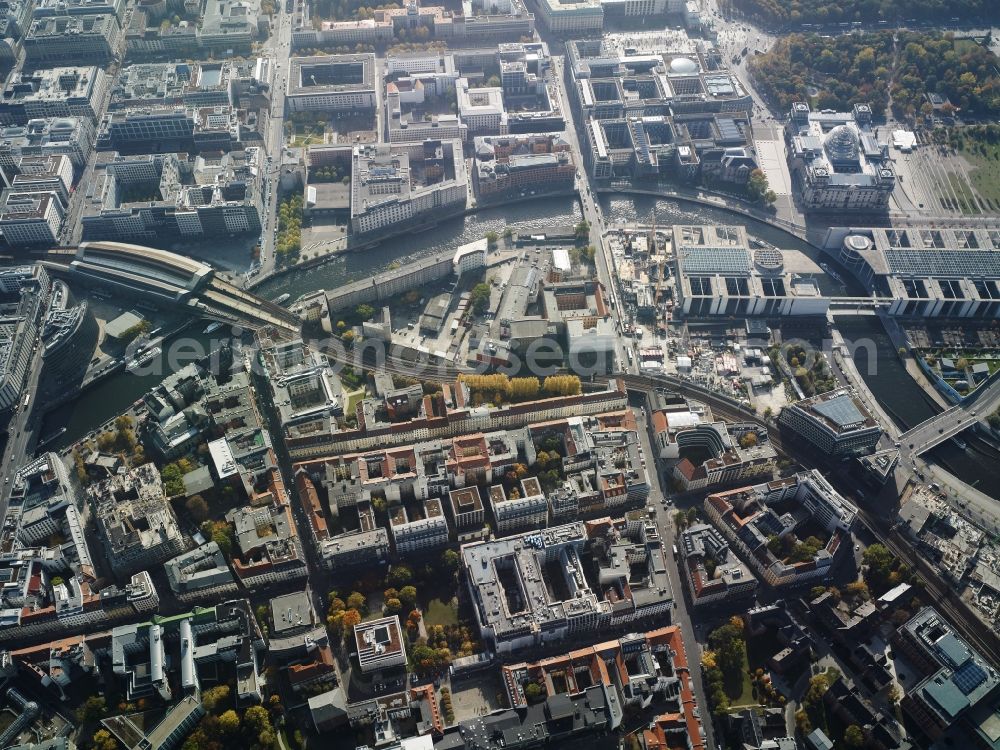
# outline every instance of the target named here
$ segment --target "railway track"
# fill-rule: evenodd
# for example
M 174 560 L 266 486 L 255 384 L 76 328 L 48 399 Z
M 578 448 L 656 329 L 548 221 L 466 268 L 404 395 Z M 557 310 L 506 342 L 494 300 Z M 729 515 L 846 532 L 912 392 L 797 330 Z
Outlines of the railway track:
M 898 558 L 906 562 L 915 572 L 923 584 L 924 590 L 935 606 L 952 624 L 965 639 L 994 664 L 1000 664 L 1000 638 L 960 600 L 952 586 L 903 538 L 889 528 L 887 522 L 863 507 L 858 506 L 859 516 L 870 532 Z M 639 375 L 621 375 L 628 389 L 647 393 L 658 388 L 668 388 L 685 395 L 701 399 L 711 406 L 715 415 L 729 421 L 752 421 L 767 427 L 766 422 L 733 400 L 689 383 L 665 376 Z M 776 450 L 798 461 L 813 464 L 816 460 L 815 456 L 808 455 L 799 447 L 784 443 L 777 431 L 771 430 L 768 438 Z M 844 480 L 835 472 L 830 472 L 828 479 L 838 490 L 850 494 L 854 487 L 842 487 Z

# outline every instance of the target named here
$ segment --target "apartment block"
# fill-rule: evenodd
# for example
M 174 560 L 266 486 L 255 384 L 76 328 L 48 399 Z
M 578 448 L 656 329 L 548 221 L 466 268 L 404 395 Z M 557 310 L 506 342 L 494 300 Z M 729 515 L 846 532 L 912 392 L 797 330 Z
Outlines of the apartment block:
M 346 531 L 338 535 L 331 535 L 328 528 L 327 517 L 314 483 L 305 470 L 297 470 L 296 475 L 296 487 L 299 499 L 308 522 L 312 546 L 318 553 L 322 564 L 334 574 L 375 565 L 383 565 L 389 560 L 390 552 L 388 532 L 376 524 L 370 503 L 363 502 L 356 506 L 359 520 L 359 529 Z
M 756 592 L 758 583 L 752 572 L 731 551 L 728 543 L 719 531 L 707 524 L 696 524 L 683 531 L 678 544 L 684 578 L 694 607 L 752 600 Z
M 620 520 L 605 519 L 554 526 L 521 535 L 463 545 L 461 552 L 465 577 L 482 637 L 497 653 L 508 654 L 528 647 L 549 644 L 608 627 L 632 627 L 655 618 L 669 618 L 673 595 L 668 581 L 662 547 L 655 525 L 642 514 L 633 513 Z M 586 549 L 597 562 L 596 578 L 589 577 L 580 558 Z
M 835 491 L 818 471 L 810 470 L 781 480 L 709 495 L 704 502 L 705 514 L 742 559 L 765 584 L 778 588 L 829 577 L 836 558 L 848 556 L 852 543 L 851 529 L 857 512 L 853 505 Z
M 239 555 L 232 559 L 233 570 L 239 580 L 249 589 L 274 583 L 294 581 L 307 578 L 308 570 L 303 549 L 288 505 L 271 504 L 257 507 L 247 506 L 229 512 L 226 518 L 234 527 Z
M 390 528 L 396 553 L 403 557 L 416 553 L 423 553 L 447 546 L 449 539 L 449 529 L 440 498 L 430 498 L 424 502 L 421 511 L 412 518 L 408 513 L 405 506 L 401 505 L 390 511 Z
M 32 638 L 105 626 L 117 620 L 155 612 L 159 605 L 159 598 L 148 572 L 144 571 L 131 576 L 123 586 L 108 585 L 95 592 L 96 571 L 84 533 L 84 519 L 78 508 L 79 499 L 60 456 L 44 454 L 18 469 L 11 482 L 10 503 L 2 534 L 4 546 L 8 553 L 0 563 L 6 583 L 2 592 L 3 615 L 0 619 L 0 640 Z M 61 544 L 49 546 L 53 538 L 62 538 Z

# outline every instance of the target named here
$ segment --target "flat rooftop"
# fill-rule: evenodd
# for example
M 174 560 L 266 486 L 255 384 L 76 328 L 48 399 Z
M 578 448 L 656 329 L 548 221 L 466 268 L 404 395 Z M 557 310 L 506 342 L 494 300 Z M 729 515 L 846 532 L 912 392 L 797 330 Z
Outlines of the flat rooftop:
M 288 95 L 292 96 L 359 91 L 373 91 L 375 87 L 375 56 L 370 54 L 294 57 L 289 60 Z

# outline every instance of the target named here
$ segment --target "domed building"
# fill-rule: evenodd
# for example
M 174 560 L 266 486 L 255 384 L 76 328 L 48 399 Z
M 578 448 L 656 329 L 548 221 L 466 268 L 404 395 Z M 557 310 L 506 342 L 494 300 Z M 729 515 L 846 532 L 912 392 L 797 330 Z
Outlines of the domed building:
M 869 105 L 856 105 L 851 112 L 813 111 L 805 102 L 795 102 L 792 107 L 787 127 L 791 149 L 790 160 L 791 171 L 799 175 L 801 188 L 800 198 L 806 209 L 827 212 L 842 212 L 883 213 L 888 210 L 889 201 L 896 182 L 887 143 L 878 139 L 872 127 L 872 111 Z

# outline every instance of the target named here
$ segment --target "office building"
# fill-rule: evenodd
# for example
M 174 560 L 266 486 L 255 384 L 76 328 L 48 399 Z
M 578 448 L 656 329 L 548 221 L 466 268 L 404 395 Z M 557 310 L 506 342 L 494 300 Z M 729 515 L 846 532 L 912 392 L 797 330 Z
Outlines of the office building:
M 42 17 L 33 19 L 24 37 L 23 46 L 28 64 L 35 67 L 45 67 L 53 65 L 76 65 L 93 64 L 104 66 L 112 62 L 118 56 L 123 34 L 118 17 L 113 14 L 94 13 L 78 15 Z
M 448 213 L 466 208 L 468 181 L 461 143 L 457 141 L 430 140 L 417 144 L 384 144 L 355 146 L 352 159 L 350 218 L 353 231 L 360 234 L 382 231 L 404 224 L 411 227 L 432 215 L 437 219 Z
M 879 140 L 872 126 L 872 112 L 869 104 L 856 104 L 850 113 L 813 112 L 806 102 L 795 102 L 792 107 L 787 125 L 787 139 L 790 143 L 789 158 L 791 168 L 801 186 L 800 199 L 806 209 L 815 211 L 877 213 L 886 211 L 897 179 L 892 166 L 887 142 Z
M 672 228 L 673 235 L 676 311 L 687 317 L 700 318 L 719 316 L 824 316 L 829 308 L 829 299 L 822 295 L 815 281 L 786 269 L 782 252 L 771 246 L 751 250 L 745 228 L 741 226 L 693 226 L 677 225 Z
M 459 116 L 467 127 L 469 135 L 490 134 L 500 134 L 506 130 L 506 113 L 503 100 L 503 93 L 501 87 L 488 87 L 470 88 L 468 80 L 461 77 L 456 83 L 456 97 Z
M 0 197 L 0 234 L 9 248 L 15 250 L 26 248 L 56 245 L 59 237 L 65 212 L 59 193 L 55 191 L 23 192 L 7 188 Z
M 0 127 L 0 151 L 8 154 L 15 160 L 23 156 L 56 156 L 64 154 L 69 157 L 75 169 L 81 169 L 87 162 L 95 144 L 95 130 L 91 121 L 84 117 L 61 117 L 57 118 L 35 119 L 29 120 L 26 125 L 13 125 Z
M 840 388 L 785 406 L 779 416 L 779 424 L 809 442 L 824 454 L 835 458 L 868 454 L 875 450 L 882 435 L 882 428 L 855 392 L 847 388 Z
M 97 165 L 92 181 L 87 185 L 81 222 L 84 240 L 163 242 L 165 238 L 192 239 L 203 237 L 247 234 L 255 235 L 260 233 L 263 196 L 263 188 L 260 182 L 260 149 L 254 148 L 227 153 L 216 157 L 199 156 L 181 162 L 174 153 L 130 157 L 113 156 Z
M 21 48 L 21 41 L 30 21 L 33 4 L 27 0 L 4 0 L 0 5 L 0 69 L 9 70 L 16 65 Z
M 406 649 L 398 616 L 393 615 L 354 625 L 354 639 L 361 671 L 366 674 L 406 666 Z
M 13 75 L 4 87 L 0 105 L 0 123 L 23 125 L 36 118 L 59 118 L 74 117 L 87 118 L 95 124 L 110 84 L 110 79 L 100 66 L 79 66 L 74 67 L 54 67 Z
M 768 438 L 767 429 L 753 423 L 728 424 L 703 420 L 701 414 L 688 410 L 658 410 L 651 414 L 654 436 L 654 446 L 661 458 L 673 463 L 672 476 L 686 492 L 771 476 L 776 465 L 777 455 Z M 697 457 L 692 461 L 686 454 L 692 454 Z M 707 453 L 707 458 L 700 460 Z
M 751 600 L 756 592 L 758 583 L 753 574 L 730 549 L 724 537 L 718 530 L 707 524 L 697 524 L 684 530 L 680 536 L 678 547 L 683 575 L 692 603 L 695 607 L 723 604 Z
M 228 105 L 196 107 L 157 107 L 146 109 L 135 108 L 107 113 L 99 124 L 97 134 L 97 146 L 99 150 L 144 154 L 177 151 L 191 152 L 220 151 L 229 152 L 240 140 L 244 125 L 237 110 Z
M 253 70 L 245 70 L 237 61 L 211 62 L 198 62 L 136 63 L 123 67 L 112 84 L 109 108 L 113 111 L 139 108 L 178 107 L 196 108 L 237 105 L 249 86 L 266 84 L 266 75 L 258 77 L 257 67 L 265 65 L 263 60 L 251 60 Z
M 35 156 L 22 156 L 17 161 L 17 172 L 10 184 L 10 190 L 14 193 L 55 193 L 64 208 L 68 206 L 73 180 L 73 167 L 71 159 L 67 155 L 52 154 Z
M 706 179 L 744 185 L 755 166 L 752 132 L 747 117 L 752 105 L 750 96 L 740 81 L 726 69 L 716 50 L 688 38 L 682 31 L 607 33 L 601 40 L 567 42 L 567 64 L 571 77 L 568 94 L 582 124 L 585 136 L 582 146 L 588 167 L 596 179 L 609 179 L 614 176 L 653 177 L 667 175 L 683 181 Z
M 574 2 L 560 2 L 560 0 L 537 0 L 538 18 L 550 32 L 564 37 L 568 36 L 592 34 L 600 34 L 603 28 L 604 18 L 604 10 L 601 0 L 578 0 Z
M 184 551 L 184 540 L 155 465 L 148 463 L 120 475 L 113 476 L 88 488 L 88 497 L 105 550 L 107 560 L 118 575 L 126 575 L 139 570 L 155 567 Z
M 237 590 L 236 581 L 217 543 L 212 540 L 202 545 L 167 561 L 164 565 L 168 582 L 175 596 L 182 602 L 199 601 L 207 601 L 234 594 Z
M 374 110 L 377 105 L 375 58 L 374 54 L 356 54 L 309 57 L 294 57 L 289 60 L 288 78 L 285 103 L 291 113 L 312 110 L 361 112 Z
M 995 318 L 1000 316 L 1000 265 L 997 261 L 997 252 L 1000 248 L 1000 232 L 972 225 L 951 228 L 929 225 L 896 229 L 835 227 L 827 230 L 822 247 L 834 256 L 866 286 L 884 297 L 890 315 L 920 319 L 933 318 Z
M 572 189 L 577 171 L 568 143 L 560 136 L 546 135 L 477 136 L 474 143 L 475 160 L 473 170 L 473 177 L 477 198 L 482 201 L 535 193 Z
M 54 280 L 51 295 L 41 330 L 42 352 L 45 377 L 59 384 L 77 383 L 81 380 L 90 364 L 100 332 L 88 299 L 76 300 L 63 280 Z
M 256 40 L 266 36 L 269 21 L 267 16 L 260 12 L 260 0 L 217 0 L 219 1 L 204 3 L 202 15 L 197 33 L 199 47 L 204 50 L 230 55 L 236 51 L 249 51 Z
M 126 2 L 122 0 L 39 0 L 32 10 L 32 18 L 38 18 L 64 16 L 75 16 L 97 14 L 111 14 L 120 19 L 125 15 Z
M 1000 674 L 995 667 L 955 632 L 951 625 L 932 607 L 924 607 L 896 632 L 892 643 L 918 672 L 918 682 L 907 690 L 901 702 L 901 707 L 931 741 L 937 741 L 955 724 L 963 725 L 983 747 L 989 747 L 996 742 L 994 729 L 997 718 L 997 699 Z
M 25 402 L 23 387 L 32 359 L 34 342 L 38 334 L 38 330 L 50 293 L 51 283 L 46 270 L 37 264 L 0 269 L 0 355 L 0 410 L 8 410 Z
M 454 47 L 469 46 L 502 40 L 514 40 L 534 35 L 534 17 L 520 0 L 502 0 L 495 2 L 476 0 L 464 3 L 460 13 L 441 6 L 425 4 L 412 0 L 403 7 L 378 8 L 373 11 L 372 18 L 353 21 L 322 21 L 314 24 L 309 7 L 295 14 L 292 33 L 293 47 L 298 48 L 386 44 L 416 29 L 426 29 L 430 38 L 444 40 Z

